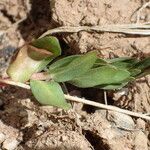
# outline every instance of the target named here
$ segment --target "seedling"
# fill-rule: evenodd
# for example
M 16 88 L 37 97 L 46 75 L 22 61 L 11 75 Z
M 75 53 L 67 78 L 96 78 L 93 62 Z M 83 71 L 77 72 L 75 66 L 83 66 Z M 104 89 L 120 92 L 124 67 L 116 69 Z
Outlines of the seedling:
M 94 88 L 98 88 L 108 90 L 115 90 L 120 89 L 125 86 L 130 82 L 136 79 L 144 76 L 150 73 L 150 57 L 142 60 L 141 61 L 135 58 L 124 58 L 104 59 L 100 59 L 95 51 L 87 53 L 83 55 L 74 55 L 65 57 L 61 59 L 54 59 L 61 55 L 61 50 L 58 39 L 52 36 L 48 36 L 34 41 L 29 44 L 22 47 L 14 60 L 8 68 L 7 72 L 9 76 L 13 81 L 25 83 L 28 82 L 30 83 L 31 90 L 36 99 L 43 105 L 50 105 L 59 107 L 67 110 L 71 108 L 70 103 L 66 101 L 61 87 L 59 83 L 69 83 L 75 86 L 82 88 L 87 88 L 91 87 Z

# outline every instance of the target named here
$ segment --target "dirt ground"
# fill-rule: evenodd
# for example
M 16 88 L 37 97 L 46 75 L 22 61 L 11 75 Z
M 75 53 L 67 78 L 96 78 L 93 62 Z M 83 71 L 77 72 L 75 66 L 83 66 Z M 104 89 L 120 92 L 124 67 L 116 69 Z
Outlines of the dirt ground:
M 150 122 L 123 114 L 99 109 L 75 103 L 74 110 L 70 110 L 69 112 L 65 112 L 57 108 L 42 106 L 36 102 L 30 91 L 10 86 L 0 88 L 0 150 L 86 150 L 150 150 Z M 25 43 L 41 35 L 46 30 L 66 25 L 71 26 L 117 24 L 136 23 L 137 19 L 137 9 L 150 0 L 63 0 L 0 0 L 0 76 L 5 76 L 7 67 L 14 52 Z M 64 55 L 83 53 L 94 50 L 98 50 L 101 58 L 110 58 L 124 56 L 129 56 L 144 57 L 150 54 L 150 36 L 131 36 L 123 34 L 109 33 L 83 32 L 67 34 L 65 33 L 56 35 L 60 41 Z M 150 75 L 138 80 L 124 88 L 125 93 L 122 95 L 122 91 L 108 92 L 108 104 L 137 112 L 146 113 L 150 113 Z M 69 94 L 87 98 L 95 101 L 104 103 L 104 99 L 103 95 L 104 91 L 92 89 L 80 89 L 67 85 Z M 150 5 L 141 11 L 139 19 L 140 23 L 146 22 L 150 22 Z

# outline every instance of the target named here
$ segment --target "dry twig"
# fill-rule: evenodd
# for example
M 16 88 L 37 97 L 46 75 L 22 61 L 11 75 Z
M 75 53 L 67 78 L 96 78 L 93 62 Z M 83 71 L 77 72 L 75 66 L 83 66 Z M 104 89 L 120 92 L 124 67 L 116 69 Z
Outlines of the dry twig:
M 16 86 L 27 89 L 30 89 L 30 86 L 26 84 L 18 82 L 16 82 L 11 80 L 5 79 L 0 79 L 0 83 L 2 83 L 10 85 Z
M 129 110 L 125 110 L 114 106 L 108 105 L 103 104 L 88 100 L 82 98 L 76 97 L 69 95 L 64 94 L 64 95 L 67 100 L 81 103 L 93 106 L 104 109 L 109 110 L 115 111 L 118 112 L 132 116 L 140 118 L 147 120 L 149 120 L 150 122 L 150 117 L 144 114 L 139 113 L 130 111 Z M 21 87 L 26 89 L 30 89 L 30 86 L 26 84 L 18 82 L 16 82 L 9 80 L 0 79 L 0 82 L 3 83 L 7 84 Z
M 64 26 L 56 28 L 49 30 L 42 34 L 39 38 L 41 38 L 48 35 L 59 33 L 74 33 L 82 31 L 93 32 L 105 32 L 120 33 L 129 34 L 146 35 L 150 35 L 150 24 L 113 24 L 111 25 L 95 26 Z

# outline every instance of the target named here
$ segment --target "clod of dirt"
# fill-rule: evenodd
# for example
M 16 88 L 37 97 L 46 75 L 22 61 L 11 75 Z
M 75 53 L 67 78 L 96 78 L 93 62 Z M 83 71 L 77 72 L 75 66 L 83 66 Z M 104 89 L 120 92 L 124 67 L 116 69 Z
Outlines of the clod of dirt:
M 137 80 L 136 89 L 137 89 L 135 94 L 134 95 L 135 111 L 149 113 L 150 111 L 150 76 L 147 76 L 147 78 L 144 78 L 142 81 L 142 79 L 138 81 Z
M 12 27 L 13 24 L 19 20 L 25 18 L 27 16 L 29 2 L 28 0 L 12 0 L 14 1 L 9 0 L 5 1 L 5 0 L 0 3 L 0 18 L 1 22 L 0 25 L 0 31 L 1 39 L 0 44 L 1 42 L 0 50 L 7 47 L 17 47 L 22 45 L 19 45 L 20 40 L 22 40 L 21 36 L 16 28 L 19 26 L 17 24 Z M 0 53 L 0 58 L 1 56 L 1 51 Z M 9 33 L 8 31 L 9 29 Z
M 84 136 L 77 133 L 73 131 L 67 131 L 69 132 L 59 129 L 54 130 L 56 131 L 50 131 L 46 132 L 40 136 L 36 137 L 36 140 L 35 137 L 34 137 L 27 142 L 26 144 L 27 144 L 29 148 L 33 148 L 37 150 L 46 149 L 51 149 L 68 150 L 82 150 L 86 149 L 88 150 L 92 150 L 90 144 L 91 143 L 88 143 Z
M 134 130 L 135 129 L 135 125 L 133 120 L 130 116 L 120 113 L 112 111 L 109 111 L 107 116 L 108 120 L 112 122 L 113 123 L 115 123 L 113 124 L 119 128 L 121 128 L 127 130 Z
M 146 136 L 142 131 L 138 131 L 136 134 L 135 141 L 135 148 L 134 146 L 135 150 L 148 150 L 148 141 Z
M 137 112 L 143 112 L 147 113 L 150 112 L 150 85 L 149 80 L 150 82 L 150 76 L 148 75 L 147 77 L 140 79 L 137 80 L 134 84 L 130 86 L 129 84 L 128 88 L 128 92 L 121 95 L 120 96 L 120 92 L 117 92 L 113 94 L 113 99 L 115 100 L 115 104 L 120 107 L 124 108 L 128 108 L 133 110 Z
M 3 149 L 9 150 L 13 150 L 18 146 L 22 139 L 22 135 L 19 130 L 14 128 L 10 126 L 5 125 L 1 120 L 0 123 L 0 144 Z
M 138 120 L 137 118 L 136 127 L 136 128 L 140 129 L 144 131 L 146 128 L 146 122 L 140 118 Z
M 12 23 L 16 20 L 22 18 L 23 18 L 26 16 L 26 12 L 27 10 L 25 9 L 29 9 L 26 7 L 28 7 L 27 5 L 29 4 L 29 0 L 16 0 L 10 1 L 12 0 L 6 0 L 5 2 L 5 0 L 1 2 L 0 5 L 0 10 L 5 17 L 6 18 L 8 18 Z
M 1 133 L 0 134 L 0 145 L 5 139 L 5 134 Z

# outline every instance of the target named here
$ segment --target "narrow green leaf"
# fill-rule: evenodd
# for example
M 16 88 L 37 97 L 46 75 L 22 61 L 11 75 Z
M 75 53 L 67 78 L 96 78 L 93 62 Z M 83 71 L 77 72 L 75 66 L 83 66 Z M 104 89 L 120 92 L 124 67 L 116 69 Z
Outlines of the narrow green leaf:
M 125 69 L 129 68 L 130 66 L 131 65 L 125 62 L 118 62 L 111 64 L 118 68 Z
M 130 62 L 135 60 L 135 58 L 127 57 L 118 57 L 120 58 L 107 59 L 105 60 L 109 63 L 113 63 L 120 62 Z
M 131 72 L 131 75 L 137 78 L 143 77 L 144 76 L 150 73 L 150 57 L 144 59 L 140 61 L 139 61 L 132 66 L 129 71 Z
M 128 57 L 123 57 L 119 58 L 116 58 L 107 60 L 110 64 L 118 68 L 119 69 L 127 69 L 128 70 L 134 66 L 138 61 L 137 59 Z
M 133 66 L 133 68 L 142 70 L 143 72 L 145 68 L 146 69 L 150 67 L 150 57 L 149 57 L 147 58 L 146 58 L 140 61 Z
M 129 70 L 134 64 L 126 62 L 116 62 L 111 64 L 113 66 L 114 66 L 119 69 L 124 69 Z
M 118 90 L 122 88 L 127 85 L 130 81 L 134 80 L 136 78 L 130 77 L 124 80 L 120 83 L 116 84 L 109 84 L 101 85 L 97 86 L 98 88 L 106 90 Z
M 134 69 L 132 68 L 128 70 L 133 78 L 134 77 L 135 77 L 141 73 L 141 70 L 139 69 Z
M 108 65 L 108 63 L 105 59 L 97 58 L 96 62 L 94 64 L 93 68 L 102 66 L 107 65 Z
M 98 85 L 111 84 L 115 84 L 120 83 L 124 80 L 130 77 L 130 73 L 127 71 L 126 70 L 118 69 L 114 67 L 110 66 L 102 66 L 104 67 L 95 68 L 90 70 L 86 73 L 82 75 L 79 77 L 75 78 L 71 81 L 69 82 L 72 84 L 78 87 L 84 88 L 98 86 Z
M 129 69 L 135 65 L 135 63 L 139 62 L 134 58 L 126 57 L 122 57 L 120 58 L 106 59 L 104 59 L 98 58 L 95 63 L 94 66 L 94 67 L 98 67 L 107 65 L 111 65 L 117 67 L 119 69 Z
M 76 77 L 81 75 L 88 71 L 94 64 L 96 60 L 97 56 L 96 58 L 96 52 L 91 52 L 76 58 L 66 66 L 64 67 L 62 67 L 50 72 L 51 77 L 56 81 L 59 82 L 63 82 L 71 80 Z
M 68 65 L 70 64 L 68 63 L 70 63 L 75 59 L 81 56 L 82 55 L 73 55 L 71 56 L 70 56 L 63 58 L 59 60 L 58 60 L 52 64 L 51 64 L 49 68 L 49 72 L 53 71 L 59 68 L 64 67 Z
M 140 73 L 135 75 L 136 78 L 140 78 L 145 76 L 149 74 L 150 74 L 150 67 L 145 69 Z
M 66 110 L 70 109 L 71 107 L 70 103 L 66 103 L 68 102 L 66 101 L 62 90 L 59 84 L 53 81 L 47 82 L 35 80 L 31 80 L 30 83 L 31 88 L 32 92 L 35 97 L 39 102 L 40 103 L 44 105 L 49 105 L 58 107 L 62 108 Z
M 122 83 L 124 84 L 117 84 L 103 85 L 98 87 L 99 89 L 110 90 L 118 90 L 124 87 L 127 83 Z

